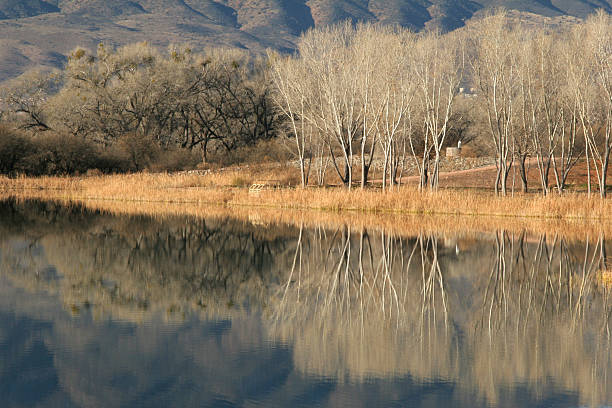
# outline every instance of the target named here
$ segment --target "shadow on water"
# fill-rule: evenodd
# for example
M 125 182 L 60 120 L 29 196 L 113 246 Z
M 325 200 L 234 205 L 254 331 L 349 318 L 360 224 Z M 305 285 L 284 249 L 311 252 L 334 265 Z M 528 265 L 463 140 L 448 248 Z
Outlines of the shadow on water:
M 602 405 L 612 403 L 612 384 L 610 378 L 611 246 L 603 234 L 572 242 L 560 235 L 507 232 L 458 234 L 424 233 L 402 236 L 387 231 L 347 225 L 336 228 L 266 225 L 219 216 L 214 218 L 117 216 L 52 203 L 0 201 L 0 298 L 0 377 L 10 406 L 246 406 L 257 404 L 268 406 L 544 406 Z

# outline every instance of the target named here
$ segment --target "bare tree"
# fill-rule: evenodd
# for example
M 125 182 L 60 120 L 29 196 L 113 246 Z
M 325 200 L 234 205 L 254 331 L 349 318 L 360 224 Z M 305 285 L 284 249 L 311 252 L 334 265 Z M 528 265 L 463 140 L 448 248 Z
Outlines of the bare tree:
M 229 152 L 238 147 L 254 143 L 258 140 L 272 137 L 278 122 L 278 115 L 270 97 L 270 87 L 266 75 L 264 60 L 251 58 L 247 53 L 237 50 L 210 49 L 203 54 L 194 54 L 189 47 L 172 46 L 165 55 L 145 43 L 127 45 L 116 50 L 100 45 L 95 56 L 82 49 L 75 50 L 70 57 L 66 70 L 66 84 L 54 99 L 49 101 L 55 125 L 71 133 L 94 138 L 108 144 L 128 134 L 135 134 L 152 140 L 164 147 L 175 146 L 191 149 L 201 146 L 204 161 L 209 149 L 224 149 Z
M 312 150 L 314 125 L 306 119 L 308 106 L 307 91 L 304 87 L 305 83 L 301 65 L 293 57 L 282 57 L 276 53 L 269 52 L 268 56 L 270 63 L 270 70 L 276 89 L 274 99 L 282 112 L 288 119 L 294 141 L 294 152 L 299 162 L 302 187 L 307 186 L 312 160 Z
M 599 186 L 600 194 L 602 198 L 606 197 L 606 191 L 607 175 L 612 147 L 612 16 L 601 10 L 597 14 L 588 19 L 585 24 L 587 43 L 587 49 L 590 55 L 589 61 L 592 65 L 592 78 L 594 87 L 592 97 L 596 103 L 594 117 L 586 120 L 587 126 L 585 130 L 589 134 L 588 143 L 596 163 L 595 167 Z M 599 126 L 598 132 L 593 131 L 595 126 Z
M 347 45 L 351 43 L 354 34 L 354 30 L 350 22 L 343 25 L 308 32 L 302 37 L 298 46 L 300 60 L 304 67 L 304 78 L 310 82 L 312 92 L 309 103 L 310 108 L 306 117 L 319 131 L 324 137 L 332 159 L 332 163 L 343 183 L 350 188 L 353 181 L 353 155 L 355 151 L 354 144 L 358 141 L 361 121 L 358 100 L 359 96 L 358 79 L 350 69 L 352 63 L 350 50 Z M 344 166 L 344 173 L 340 170 L 334 152 L 336 146 L 339 148 Z
M 277 77 L 282 74 L 292 79 L 284 81 L 283 89 L 292 89 L 293 106 L 292 113 L 298 111 L 302 121 L 310 123 L 326 142 L 332 163 L 343 183 L 351 188 L 353 181 L 353 168 L 355 164 L 355 156 L 359 155 L 361 171 L 361 188 L 365 187 L 379 137 L 379 124 L 386 101 L 384 89 L 389 78 L 385 71 L 385 59 L 388 49 L 397 39 L 398 34 L 394 29 L 363 24 L 356 27 L 346 24 L 308 32 L 301 38 L 296 57 L 286 59 L 287 67 L 293 61 L 300 66 L 294 69 L 294 75 L 286 71 L 282 73 L 276 67 L 277 85 L 282 80 Z M 344 173 L 338 164 L 336 153 L 340 153 L 344 168 Z M 284 96 L 283 106 L 289 106 Z M 284 93 L 289 97 L 288 91 Z
M 573 99 L 565 94 L 563 97 L 563 106 L 560 112 L 560 116 L 561 125 L 559 139 L 557 143 L 557 150 L 552 156 L 552 167 L 555 178 L 556 187 L 559 194 L 562 194 L 565 190 L 569 174 L 578 161 L 580 157 L 577 141 L 579 132 L 578 115 L 577 105 Z
M 427 181 L 423 176 L 427 177 L 427 169 L 429 173 L 429 187 L 437 190 L 439 179 L 439 166 L 442 150 L 447 136 L 449 123 L 452 113 L 453 103 L 458 92 L 461 79 L 461 65 L 457 57 L 461 55 L 457 42 L 457 38 L 450 35 L 443 36 L 437 32 L 431 32 L 423 35 L 416 43 L 413 62 L 412 60 L 413 73 L 416 79 L 416 92 L 417 104 L 423 124 L 423 154 L 421 164 L 422 173 L 420 187 L 424 188 Z M 429 167 L 429 155 L 433 152 L 433 164 Z
M 591 161 L 596 172 L 601 198 L 606 196 L 607 173 L 612 145 L 612 18 L 604 12 L 600 12 L 590 18 L 583 24 L 575 26 L 568 39 L 569 45 L 567 49 L 567 64 L 569 72 L 569 85 L 577 107 L 578 118 L 584 138 L 585 146 L 585 154 L 587 165 L 588 191 L 591 195 Z
M 361 187 L 365 188 L 380 133 L 379 128 L 385 109 L 388 105 L 390 94 L 385 92 L 388 88 L 388 84 L 394 80 L 393 76 L 398 74 L 396 64 L 388 62 L 391 53 L 396 55 L 400 36 L 400 29 L 363 24 L 356 27 L 355 38 L 351 48 L 354 71 L 355 76 L 359 79 L 359 99 L 361 123 L 360 140 Z
M 548 181 L 551 167 L 555 162 L 554 156 L 563 133 L 563 102 L 564 81 L 565 77 L 557 44 L 558 40 L 557 35 L 547 33 L 542 30 L 535 30 L 529 33 L 524 31 L 520 64 L 521 100 L 522 104 L 521 119 L 523 137 L 529 143 L 536 157 L 542 191 L 544 195 L 549 194 L 549 185 Z M 526 156 L 520 156 L 519 160 L 524 188 L 526 192 L 527 182 L 524 161 Z M 517 155 L 523 152 L 517 150 Z
M 472 67 L 474 79 L 477 89 L 477 97 L 483 106 L 491 137 L 496 153 L 496 163 L 497 171 L 495 183 L 495 194 L 507 195 L 507 178 L 514 160 L 513 142 L 517 128 L 516 124 L 519 105 L 519 80 L 517 62 L 517 52 L 518 33 L 509 27 L 506 14 L 502 12 L 486 18 L 476 24 L 474 35 L 474 45 L 475 55 L 472 61 Z
M 560 121 L 557 135 L 556 150 L 551 157 L 556 186 L 559 194 L 564 192 L 569 173 L 581 157 L 577 143 L 580 135 L 579 116 L 579 101 L 576 97 L 576 93 L 572 85 L 572 68 L 570 64 L 573 59 L 572 43 L 567 32 L 558 37 L 558 43 L 553 47 L 556 58 L 557 67 L 551 67 L 555 73 L 554 78 L 546 82 L 550 84 L 553 94 L 561 107 L 557 107 Z
M 380 73 L 379 77 L 383 79 L 382 86 L 379 90 L 379 97 L 383 103 L 381 117 L 377 125 L 377 130 L 380 135 L 378 141 L 381 146 L 384 161 L 382 186 L 384 191 L 388 184 L 391 188 L 396 182 L 396 177 L 405 158 L 408 137 L 411 133 L 415 82 L 410 74 L 411 52 L 416 40 L 415 35 L 405 31 L 389 38 L 382 57 L 384 68 Z
M 3 119 L 10 121 L 14 121 L 20 129 L 36 131 L 45 131 L 50 129 L 49 118 L 45 110 L 45 106 L 47 101 L 52 95 L 56 93 L 61 83 L 61 73 L 53 71 L 49 72 L 38 70 L 30 70 L 18 77 L 5 83 L 0 92 L 0 101 L 9 115 Z

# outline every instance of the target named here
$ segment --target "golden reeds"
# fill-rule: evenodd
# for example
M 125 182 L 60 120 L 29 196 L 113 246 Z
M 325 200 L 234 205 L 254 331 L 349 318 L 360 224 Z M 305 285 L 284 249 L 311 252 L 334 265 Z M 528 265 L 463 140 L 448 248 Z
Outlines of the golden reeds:
M 497 229 L 543 231 L 581 236 L 612 232 L 612 199 L 588 198 L 585 194 L 569 193 L 563 196 L 552 195 L 547 197 L 534 194 L 499 197 L 490 192 L 459 190 L 443 190 L 436 192 L 420 192 L 410 187 L 403 187 L 384 193 L 374 189 L 357 189 L 349 191 L 341 188 L 301 189 L 268 189 L 252 195 L 246 187 L 241 188 L 222 186 L 219 178 L 229 181 L 239 173 L 230 171 L 221 176 L 217 174 L 141 174 L 82 177 L 0 178 L 0 197 L 15 197 L 21 199 L 59 200 L 83 203 L 89 207 L 122 214 L 223 216 L 230 215 L 249 220 L 255 216 L 263 222 L 283 222 L 294 224 L 299 220 L 308 224 L 343 223 L 379 226 L 397 232 L 432 230 L 454 232 L 493 230 Z M 303 210 L 327 210 L 313 212 Z

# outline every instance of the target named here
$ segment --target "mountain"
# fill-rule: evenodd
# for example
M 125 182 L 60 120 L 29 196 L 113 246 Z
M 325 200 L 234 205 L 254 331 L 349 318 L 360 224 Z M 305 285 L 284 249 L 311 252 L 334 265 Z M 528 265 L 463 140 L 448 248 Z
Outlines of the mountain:
M 612 0 L 0 0 L 0 81 L 18 75 L 33 66 L 61 67 L 70 51 L 78 46 L 94 49 L 101 42 L 114 46 L 137 41 L 147 41 L 160 47 L 175 43 L 187 43 L 196 49 L 211 45 L 244 48 L 259 54 L 269 47 L 285 51 L 293 49 L 298 36 L 307 29 L 335 23 L 344 20 L 380 22 L 386 24 L 398 24 L 416 30 L 435 28 L 450 30 L 460 27 L 468 20 L 488 9 L 502 7 L 522 13 L 521 17 L 559 19 L 583 18 L 600 7 L 612 13 Z
M 0 0 L 0 19 L 13 19 L 33 16 L 48 13 L 59 12 L 60 10 L 57 6 L 51 3 L 40 0 Z

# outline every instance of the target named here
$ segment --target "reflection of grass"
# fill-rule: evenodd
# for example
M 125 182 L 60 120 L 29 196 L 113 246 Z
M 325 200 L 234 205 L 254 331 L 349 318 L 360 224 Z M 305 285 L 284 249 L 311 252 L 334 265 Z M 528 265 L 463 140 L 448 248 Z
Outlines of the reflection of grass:
M 598 276 L 598 280 L 601 285 L 609 289 L 612 289 L 612 269 L 608 270 L 601 270 Z
M 320 211 L 263 207 L 211 205 L 200 203 L 124 201 L 97 199 L 74 199 L 65 198 L 54 200 L 67 205 L 83 205 L 88 209 L 116 215 L 142 215 L 169 218 L 188 216 L 203 219 L 223 220 L 234 219 L 252 226 L 254 236 L 263 237 L 270 235 L 271 227 L 295 227 L 301 225 L 311 228 L 315 227 L 336 228 L 342 226 L 361 227 L 383 230 L 403 237 L 414 236 L 423 232 L 434 232 L 440 234 L 460 235 L 464 237 L 485 232 L 492 232 L 501 229 L 518 233 L 525 231 L 530 235 L 544 233 L 555 235 L 570 240 L 583 240 L 603 233 L 607 236 L 612 236 L 612 222 L 584 219 L 546 219 L 531 217 L 503 217 L 401 214 L 392 212 L 369 213 L 357 211 Z M 45 194 L 41 197 L 49 200 L 52 196 Z M 263 191 L 258 197 L 265 195 L 269 191 Z M 20 200 L 25 199 L 22 194 Z

